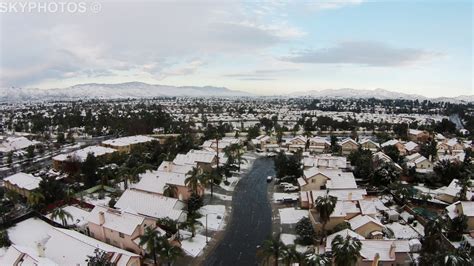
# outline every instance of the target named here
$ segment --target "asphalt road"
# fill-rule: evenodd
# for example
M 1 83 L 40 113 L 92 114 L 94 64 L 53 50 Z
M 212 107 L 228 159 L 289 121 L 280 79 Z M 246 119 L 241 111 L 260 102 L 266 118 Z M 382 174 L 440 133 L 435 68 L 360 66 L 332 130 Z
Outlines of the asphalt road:
M 209 255 L 203 265 L 256 265 L 257 261 L 256 254 L 257 246 L 262 244 L 271 234 L 272 221 L 271 220 L 271 206 L 267 197 L 267 186 L 266 177 L 270 175 L 275 176 L 273 160 L 268 158 L 259 158 L 254 163 L 252 168 L 247 175 L 242 178 L 236 187 L 233 195 L 232 216 L 230 223 L 227 227 L 225 235 L 212 254 Z

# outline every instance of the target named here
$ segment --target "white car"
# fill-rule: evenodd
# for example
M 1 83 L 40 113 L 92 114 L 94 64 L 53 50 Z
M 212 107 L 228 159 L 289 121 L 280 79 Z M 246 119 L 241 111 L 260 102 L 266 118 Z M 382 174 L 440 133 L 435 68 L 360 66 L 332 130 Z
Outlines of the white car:
M 272 176 L 267 176 L 267 182 L 271 182 L 273 178 Z
M 283 190 L 285 191 L 283 192 L 293 192 L 298 190 L 299 188 L 297 186 L 291 185 L 286 185 Z

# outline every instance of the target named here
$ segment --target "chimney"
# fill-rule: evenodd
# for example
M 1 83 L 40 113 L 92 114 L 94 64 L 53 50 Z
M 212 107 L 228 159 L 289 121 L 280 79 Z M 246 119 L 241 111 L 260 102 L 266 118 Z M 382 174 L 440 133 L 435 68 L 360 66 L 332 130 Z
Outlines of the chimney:
M 36 246 L 37 248 L 38 256 L 40 257 L 44 257 L 45 255 L 44 250 L 45 252 L 45 249 L 43 245 L 41 244 L 43 243 L 38 242 Z
M 376 253 L 374 256 L 374 257 L 373 261 L 372 266 L 378 266 L 379 264 L 380 257 L 379 253 Z
M 432 155 L 429 155 L 429 161 L 432 162 Z
M 352 201 L 352 192 L 349 192 L 348 195 L 348 200 L 351 201 Z
M 395 259 L 395 255 L 396 247 L 395 241 L 393 241 L 390 247 L 389 254 L 389 255 L 391 259 Z
M 105 215 L 103 211 L 100 211 L 99 214 L 99 225 L 103 225 L 105 222 Z

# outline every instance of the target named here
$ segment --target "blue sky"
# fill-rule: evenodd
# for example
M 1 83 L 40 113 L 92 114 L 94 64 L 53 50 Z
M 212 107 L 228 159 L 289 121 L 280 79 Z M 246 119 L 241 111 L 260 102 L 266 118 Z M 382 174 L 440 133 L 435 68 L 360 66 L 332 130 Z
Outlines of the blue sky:
M 126 2 L 102 1 L 100 12 L 94 13 L 87 9 L 84 13 L 0 12 L 0 86 L 52 88 L 69 86 L 81 83 L 115 83 L 133 81 L 172 85 L 223 86 L 264 95 L 283 94 L 299 91 L 342 88 L 371 89 L 379 88 L 434 97 L 473 94 L 473 5 L 471 1 L 378 1 L 349 0 L 345 1 L 274 1 L 256 2 L 220 1 Z

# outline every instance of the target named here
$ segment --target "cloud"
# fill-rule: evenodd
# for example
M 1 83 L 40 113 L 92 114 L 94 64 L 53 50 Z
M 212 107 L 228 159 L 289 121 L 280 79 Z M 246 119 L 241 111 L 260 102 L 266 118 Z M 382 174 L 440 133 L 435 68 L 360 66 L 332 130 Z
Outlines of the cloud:
M 0 29 L 0 86 L 32 86 L 51 79 L 84 78 L 108 75 L 119 72 L 132 72 L 137 75 L 151 76 L 159 79 L 177 75 L 189 75 L 196 72 L 206 62 L 206 58 L 216 58 L 222 55 L 239 56 L 245 54 L 253 54 L 304 35 L 304 32 L 281 19 L 271 21 L 264 19 L 265 15 L 255 18 L 253 13 L 247 13 L 243 3 L 230 1 L 216 2 L 158 2 L 146 1 L 137 3 L 129 1 L 125 2 L 103 2 L 100 14 L 27 14 L 11 13 L 3 14 Z
M 234 73 L 221 75 L 224 77 L 236 78 L 240 80 L 275 80 L 280 76 L 285 73 L 297 71 L 299 69 L 293 68 L 287 68 L 283 69 L 261 69 L 248 72 L 240 73 Z
M 380 42 L 361 42 L 352 41 L 348 42 L 342 42 L 332 47 L 320 49 L 301 51 L 285 57 L 281 57 L 282 60 L 297 63 L 328 64 L 351 64 L 378 67 L 393 67 L 413 65 L 422 62 L 430 60 L 443 55 L 440 53 L 425 51 L 420 49 L 406 48 L 396 48 Z
M 363 3 L 366 0 L 320 0 L 318 1 L 310 1 L 309 5 L 311 9 L 315 10 L 332 9 L 336 9 L 349 6 L 355 6 Z

